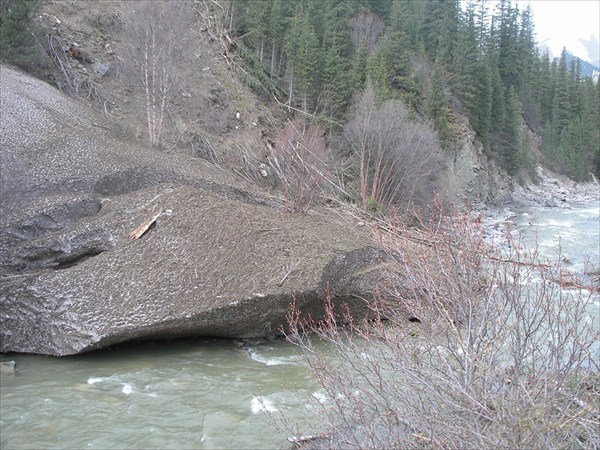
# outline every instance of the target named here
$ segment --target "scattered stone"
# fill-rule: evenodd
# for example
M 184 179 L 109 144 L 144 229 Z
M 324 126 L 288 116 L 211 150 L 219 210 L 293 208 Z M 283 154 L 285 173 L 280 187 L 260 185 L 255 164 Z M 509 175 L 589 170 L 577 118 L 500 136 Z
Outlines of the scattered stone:
M 14 375 L 15 373 L 15 361 L 3 361 L 1 362 L 0 363 L 0 373 L 4 375 Z
M 110 69 L 109 64 L 105 64 L 100 62 L 94 62 L 90 67 L 91 70 L 101 76 L 104 76 L 108 74 Z
M 541 206 L 555 208 L 570 208 L 570 204 L 577 204 L 588 203 L 595 200 L 600 200 L 600 186 L 596 180 L 585 183 L 576 183 L 564 177 L 554 174 L 548 170 L 538 166 L 537 171 L 537 176 L 540 181 L 536 184 L 529 184 L 525 186 L 516 186 L 509 198 L 507 202 L 516 207 L 524 207 Z

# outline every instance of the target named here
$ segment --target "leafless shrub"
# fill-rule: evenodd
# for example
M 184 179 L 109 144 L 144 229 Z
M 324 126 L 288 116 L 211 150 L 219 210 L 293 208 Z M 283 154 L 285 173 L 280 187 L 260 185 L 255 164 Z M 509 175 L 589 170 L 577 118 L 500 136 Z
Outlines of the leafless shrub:
M 107 34 L 120 32 L 123 28 L 124 23 L 123 14 L 119 11 L 92 11 L 90 16 L 88 18 L 89 23 L 100 32 L 109 33 Z
M 198 134 L 194 134 L 189 142 L 191 149 L 193 155 L 201 158 L 214 164 L 218 164 L 222 162 L 220 157 L 217 152 L 214 148 L 208 138 Z
M 46 43 L 42 44 L 51 59 L 59 74 L 58 84 L 58 88 L 62 91 L 74 97 L 88 99 L 103 108 L 104 113 L 110 115 L 109 102 L 109 98 L 102 86 L 87 76 L 80 73 L 75 69 L 69 60 L 68 52 L 70 48 L 56 33 L 52 32 L 47 34 L 46 39 Z
M 383 19 L 376 14 L 363 11 L 354 16 L 350 21 L 352 42 L 356 51 L 361 47 L 366 48 L 368 54 L 372 53 L 375 49 L 378 42 L 383 33 L 385 25 Z
M 286 209 L 292 212 L 306 212 L 310 206 L 314 204 L 324 191 L 327 181 L 328 172 L 326 163 L 327 151 L 323 130 L 317 125 L 307 125 L 298 119 L 290 122 L 280 133 L 275 140 L 274 144 L 270 146 L 269 164 L 281 183 L 284 191 L 286 202 Z
M 185 100 L 183 93 L 193 65 L 190 61 L 193 53 L 189 47 L 191 36 L 190 26 L 193 14 L 188 2 L 157 1 L 138 1 L 129 3 L 129 10 L 124 17 L 124 28 L 123 41 L 125 46 L 124 73 L 135 90 L 139 90 L 143 98 L 143 114 L 147 129 L 149 143 L 155 147 L 160 147 L 169 112 L 179 103 Z
M 355 176 L 357 188 L 363 208 L 372 210 L 382 207 L 394 206 L 406 208 L 411 204 L 426 205 L 432 201 L 434 192 L 442 191 L 445 163 L 443 152 L 439 145 L 434 131 L 424 124 L 410 120 L 406 108 L 398 101 L 388 101 L 379 106 L 375 101 L 375 95 L 372 87 L 368 87 L 356 106 L 353 118 L 347 124 L 344 131 L 344 142 L 345 150 L 354 160 Z
M 378 304 L 372 308 L 379 319 L 371 323 L 355 324 L 348 318 L 350 325 L 344 328 L 339 327 L 329 301 L 325 321 L 319 324 L 301 321 L 299 312 L 290 314 L 290 340 L 304 349 L 308 365 L 330 400 L 319 411 L 321 422 L 329 431 L 326 446 L 351 448 L 597 448 L 600 444 L 600 386 L 597 320 L 590 312 L 591 293 L 581 289 L 566 289 L 559 283 L 563 270 L 558 263 L 541 263 L 534 252 L 516 252 L 513 246 L 501 253 L 484 246 L 480 225 L 471 223 L 466 215 L 450 219 L 434 213 L 423 231 L 400 228 L 391 220 L 395 233 L 386 237 L 385 244 L 405 274 L 406 284 L 400 289 L 382 289 Z M 311 330 L 334 347 L 337 360 L 325 358 L 316 351 L 307 335 Z M 414 243 L 423 239 L 430 244 L 426 247 Z M 288 430 L 302 435 L 302 430 Z

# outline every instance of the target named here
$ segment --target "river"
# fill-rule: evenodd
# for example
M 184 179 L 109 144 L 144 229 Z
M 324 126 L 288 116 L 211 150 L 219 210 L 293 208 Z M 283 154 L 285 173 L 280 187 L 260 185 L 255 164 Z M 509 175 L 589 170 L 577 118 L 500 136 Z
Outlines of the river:
M 58 358 L 23 355 L 2 355 L 0 359 L 16 361 L 16 375 L 2 374 L 0 385 L 0 447 L 4 449 L 61 448 L 88 448 L 92 449 L 123 448 L 205 449 L 218 448 L 286 448 L 285 435 L 271 426 L 264 409 L 276 417 L 284 413 L 291 422 L 299 422 L 302 431 L 311 432 L 307 396 L 321 397 L 319 387 L 301 363 L 301 356 L 295 347 L 280 341 L 267 342 L 253 346 L 234 341 L 213 339 L 187 339 L 168 342 L 150 342 L 118 346 L 112 349 L 73 357 Z M 600 267 L 600 203 L 595 202 L 567 209 L 532 208 L 517 211 L 513 220 L 528 246 L 537 241 L 542 257 L 556 257 L 559 242 L 572 270 L 583 271 L 586 256 L 597 271 Z M 591 305 L 590 314 L 600 316 L 600 297 Z M 318 424 L 312 423 L 313 429 L 318 429 Z

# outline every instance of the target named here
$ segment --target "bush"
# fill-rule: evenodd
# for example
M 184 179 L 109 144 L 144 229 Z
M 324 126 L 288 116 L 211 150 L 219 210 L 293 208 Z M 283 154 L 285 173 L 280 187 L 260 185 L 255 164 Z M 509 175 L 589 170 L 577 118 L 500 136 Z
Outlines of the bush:
M 491 250 L 484 244 L 481 229 L 465 215 L 453 220 L 435 214 L 423 231 L 401 228 L 396 220 L 389 221 L 393 233 L 382 240 L 404 273 L 405 285 L 400 288 L 381 287 L 378 303 L 371 306 L 378 319 L 371 323 L 355 324 L 348 316 L 345 328 L 339 327 L 329 301 L 326 320 L 321 323 L 302 322 L 298 313 L 290 314 L 290 336 L 305 352 L 307 363 L 327 395 L 329 401 L 319 409 L 320 421 L 327 430 L 326 446 L 367 448 L 597 448 L 600 444 L 600 381 L 597 343 L 599 334 L 586 310 L 593 296 L 571 277 L 569 283 L 574 289 L 563 288 L 566 273 L 558 265 L 539 262 L 535 252 L 515 252 L 514 245 L 504 252 Z M 309 330 L 333 346 L 336 360 L 325 358 L 315 350 L 308 335 Z
M 342 143 L 346 155 L 351 158 L 356 192 L 363 208 L 368 210 L 370 204 L 407 208 L 411 205 L 425 206 L 432 201 L 434 192 L 440 192 L 448 183 L 445 172 L 445 158 L 434 131 L 426 125 L 410 119 L 407 110 L 400 101 L 389 100 L 380 105 L 376 104 L 374 90 L 369 86 L 356 106 L 353 116 L 345 127 Z
M 283 187 L 286 203 L 286 210 L 293 212 L 306 212 L 323 194 L 327 183 L 328 171 L 326 162 L 327 154 L 327 148 L 323 131 L 319 125 L 308 125 L 299 120 L 293 120 L 279 133 L 270 149 L 269 163 Z

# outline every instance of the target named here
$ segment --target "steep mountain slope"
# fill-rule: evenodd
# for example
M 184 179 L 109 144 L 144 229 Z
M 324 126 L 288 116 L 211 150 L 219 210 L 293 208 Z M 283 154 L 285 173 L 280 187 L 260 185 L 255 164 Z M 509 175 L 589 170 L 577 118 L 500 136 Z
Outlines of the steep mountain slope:
M 185 69 L 187 79 L 186 88 L 177 99 L 177 106 L 168 115 L 163 150 L 183 152 L 206 159 L 236 170 L 246 178 L 254 180 L 263 179 L 258 169 L 265 153 L 264 132 L 279 121 L 273 114 L 280 113 L 258 99 L 238 78 L 230 62 L 223 57 L 224 44 L 215 38 L 200 17 L 196 17 L 187 50 L 191 59 L 191 66 Z M 95 103 L 94 107 L 104 111 L 110 124 L 124 137 L 141 142 L 147 141 L 145 109 L 140 91 L 141 79 L 133 79 L 128 75 L 125 60 L 128 56 L 124 42 L 129 40 L 125 19 L 132 3 L 124 0 L 89 3 L 66 0 L 43 2 L 37 23 L 52 37 L 51 54 L 60 64 L 48 64 L 43 78 L 52 82 L 64 91 L 80 97 L 83 102 Z M 78 92 L 73 92 L 76 85 Z
M 241 80 L 246 79 L 245 68 L 236 61 L 238 50 L 205 9 L 196 9 L 193 36 L 188 45 L 188 51 L 193 60 L 181 107 L 170 116 L 163 152 L 182 152 L 199 157 L 232 170 L 244 178 L 260 186 L 270 188 L 280 183 L 268 167 L 273 141 L 293 109 L 283 108 L 271 99 L 257 96 Z M 124 59 L 128 57 L 125 44 L 128 39 L 125 18 L 130 2 L 115 0 L 92 5 L 66 0 L 43 3 L 39 22 L 61 44 L 54 50 L 68 71 L 49 69 L 44 76 L 68 92 L 71 84 L 79 84 L 97 93 L 97 97 L 83 95 L 85 101 L 97 100 L 95 107 L 105 111 L 108 120 L 121 136 L 141 142 L 146 141 L 146 118 L 138 87 L 132 84 L 126 73 Z M 509 180 L 498 165 L 489 159 L 461 113 L 455 110 L 457 143 L 451 164 L 458 179 L 458 190 L 477 200 L 493 202 L 505 196 L 510 188 Z M 97 68 L 108 68 L 104 76 Z M 74 83 L 68 77 L 78 80 Z

